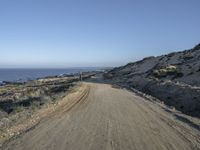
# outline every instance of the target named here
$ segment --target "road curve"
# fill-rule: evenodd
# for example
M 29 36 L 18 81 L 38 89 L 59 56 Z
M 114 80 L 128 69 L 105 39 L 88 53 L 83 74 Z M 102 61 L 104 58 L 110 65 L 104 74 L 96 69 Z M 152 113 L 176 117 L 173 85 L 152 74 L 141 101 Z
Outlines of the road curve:
M 153 103 L 144 99 L 129 91 L 122 89 L 113 88 L 111 85 L 94 83 L 83 83 L 89 85 L 90 91 L 85 98 L 68 111 L 62 110 L 62 114 L 56 115 L 55 113 L 52 118 L 45 119 L 37 126 L 35 128 L 16 139 L 9 142 L 4 148 L 6 150 L 78 150 L 183 150 L 198 149 L 199 137 L 172 117 L 160 107 Z M 60 109 L 66 109 L 64 107 Z

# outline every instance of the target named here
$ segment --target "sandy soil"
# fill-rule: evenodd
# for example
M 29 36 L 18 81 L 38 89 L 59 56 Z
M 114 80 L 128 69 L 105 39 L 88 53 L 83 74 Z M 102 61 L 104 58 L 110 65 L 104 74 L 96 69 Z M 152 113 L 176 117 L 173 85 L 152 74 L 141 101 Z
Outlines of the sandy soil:
M 68 150 L 109 150 L 113 149 L 118 150 L 182 150 L 199 149 L 200 145 L 200 132 L 180 122 L 173 117 L 167 112 L 157 105 L 124 89 L 113 88 L 111 85 L 96 83 L 84 83 L 88 89 L 71 107 L 64 105 L 52 115 L 41 121 L 35 128 L 15 139 L 6 144 L 2 149 L 9 150 Z

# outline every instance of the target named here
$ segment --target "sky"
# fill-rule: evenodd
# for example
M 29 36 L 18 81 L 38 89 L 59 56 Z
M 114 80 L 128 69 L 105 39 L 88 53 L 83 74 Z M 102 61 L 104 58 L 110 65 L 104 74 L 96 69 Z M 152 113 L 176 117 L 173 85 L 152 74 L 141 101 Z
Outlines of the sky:
M 124 65 L 129 62 L 133 62 L 148 56 L 156 56 L 169 53 L 175 51 L 185 50 L 193 47 L 200 42 L 200 13 L 199 8 L 200 4 L 200 0 L 0 0 L 0 68 L 55 68 L 78 67 L 108 67 Z

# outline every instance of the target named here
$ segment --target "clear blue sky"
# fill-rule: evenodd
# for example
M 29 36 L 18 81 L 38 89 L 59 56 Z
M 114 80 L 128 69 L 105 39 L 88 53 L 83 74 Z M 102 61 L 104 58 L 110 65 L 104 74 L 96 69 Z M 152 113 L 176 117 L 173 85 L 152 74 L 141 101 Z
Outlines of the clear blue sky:
M 200 0 L 0 0 L 0 67 L 51 67 L 60 67 L 107 66 L 116 66 L 125 64 L 131 61 L 134 61 L 150 55 L 156 56 L 174 51 L 188 49 L 200 42 Z

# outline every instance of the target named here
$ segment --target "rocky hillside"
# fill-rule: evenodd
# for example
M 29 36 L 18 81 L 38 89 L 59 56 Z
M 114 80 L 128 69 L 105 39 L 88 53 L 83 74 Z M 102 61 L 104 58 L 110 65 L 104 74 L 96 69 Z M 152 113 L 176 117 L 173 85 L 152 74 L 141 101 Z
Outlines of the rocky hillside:
M 190 115 L 200 117 L 200 44 L 191 49 L 180 52 L 176 52 L 156 57 L 147 57 L 140 61 L 134 62 L 121 67 L 115 68 L 104 75 L 106 79 L 112 80 L 114 82 L 121 85 L 131 87 L 156 97 L 168 105 L 173 106 L 178 110 Z

